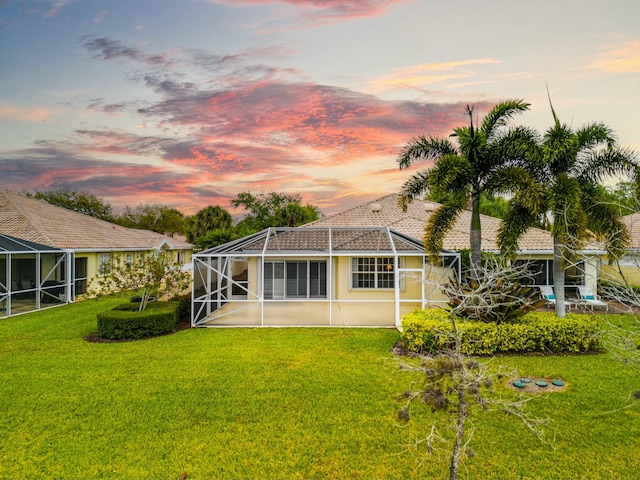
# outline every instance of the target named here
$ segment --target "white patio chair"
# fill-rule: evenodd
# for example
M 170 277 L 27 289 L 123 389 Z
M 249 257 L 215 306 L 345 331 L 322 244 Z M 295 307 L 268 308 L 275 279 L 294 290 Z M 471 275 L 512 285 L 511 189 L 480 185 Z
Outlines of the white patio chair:
M 608 313 L 608 303 L 601 300 L 601 299 L 598 295 L 593 293 L 589 287 L 583 286 L 577 286 L 578 291 L 580 296 L 580 303 L 592 311 L 596 308 L 604 308 Z
M 547 305 L 555 307 L 556 303 L 556 299 L 554 291 L 552 286 L 538 286 L 544 299 L 547 301 Z M 569 310 L 573 305 L 572 303 L 565 300 L 564 305 L 565 303 L 565 308 Z

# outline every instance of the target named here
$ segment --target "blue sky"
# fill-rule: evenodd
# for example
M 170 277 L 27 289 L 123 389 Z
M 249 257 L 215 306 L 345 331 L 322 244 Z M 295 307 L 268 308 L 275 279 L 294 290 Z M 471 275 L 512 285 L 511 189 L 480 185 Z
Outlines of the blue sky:
M 560 120 L 575 126 L 601 120 L 613 128 L 622 144 L 640 151 L 640 28 L 640 3 L 634 0 L 599 1 L 415 0 L 109 0 L 0 0 L 0 189 L 21 192 L 66 188 L 89 191 L 119 208 L 146 203 L 163 203 L 190 214 L 208 205 L 229 206 L 229 201 L 242 191 L 297 193 L 329 214 L 398 190 L 411 172 L 398 170 L 395 159 L 403 145 L 415 135 L 445 136 L 465 121 L 465 105 L 473 105 L 481 114 L 502 99 L 522 98 L 531 103 L 531 111 L 515 120 L 543 131 L 552 124 L 546 91 L 547 83 Z

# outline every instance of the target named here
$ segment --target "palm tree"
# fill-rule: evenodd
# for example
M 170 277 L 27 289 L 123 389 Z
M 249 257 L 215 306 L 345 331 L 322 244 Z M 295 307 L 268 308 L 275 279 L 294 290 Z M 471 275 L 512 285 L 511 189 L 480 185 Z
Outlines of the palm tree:
M 534 205 L 523 193 L 515 195 L 510 202 L 509 210 L 501 225 L 498 241 L 502 253 L 509 258 L 514 258 L 519 238 L 527 229 L 545 219 L 551 220 L 550 229 L 554 241 L 553 274 L 556 299 L 556 316 L 565 317 L 565 269 L 567 261 L 573 258 L 589 238 L 605 242 L 609 261 L 616 260 L 623 254 L 630 241 L 630 235 L 625 225 L 620 219 L 617 207 L 607 200 L 606 192 L 600 185 L 604 179 L 619 175 L 630 176 L 640 189 L 640 164 L 635 153 L 630 150 L 617 147 L 615 136 L 609 127 L 601 123 L 592 123 L 576 130 L 565 124 L 561 124 L 550 102 L 554 125 L 547 130 L 534 152 L 530 150 L 529 163 L 530 179 L 546 192 L 540 203 Z
M 210 230 L 231 228 L 233 221 L 231 214 L 221 207 L 217 205 L 215 206 L 208 206 L 202 209 L 192 216 L 185 219 L 185 233 L 189 242 L 194 242 L 196 238 L 206 235 Z
M 500 192 L 512 189 L 513 179 L 522 176 L 520 165 L 525 157 L 527 149 L 535 132 L 523 127 L 506 130 L 507 121 L 515 115 L 527 111 L 530 105 L 522 100 L 509 100 L 497 104 L 483 119 L 479 128 L 474 127 L 473 108 L 467 106 L 467 113 L 470 119 L 469 126 L 456 128 L 451 136 L 457 138 L 457 146 L 447 139 L 418 137 L 411 140 L 404 148 L 397 160 L 401 169 L 408 167 L 416 160 L 434 161 L 433 166 L 415 173 L 404 185 L 399 196 L 399 204 L 405 211 L 410 202 L 428 192 L 441 200 L 441 205 L 430 217 L 425 228 L 424 245 L 432 261 L 438 258 L 443 248 L 444 237 L 453 226 L 461 212 L 470 205 L 472 216 L 470 228 L 471 274 L 476 277 L 480 267 L 481 238 L 480 203 L 480 193 Z

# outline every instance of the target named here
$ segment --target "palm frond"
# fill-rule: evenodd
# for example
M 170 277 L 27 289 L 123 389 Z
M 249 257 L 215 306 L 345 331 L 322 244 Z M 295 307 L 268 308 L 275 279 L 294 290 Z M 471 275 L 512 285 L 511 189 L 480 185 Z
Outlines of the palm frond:
M 436 264 L 443 249 L 443 245 L 445 236 L 453 227 L 462 209 L 460 205 L 445 203 L 431 214 L 425 228 L 425 234 L 423 240 L 424 245 L 431 262 Z
M 549 90 L 548 84 L 546 84 L 546 87 L 548 99 L 552 114 L 554 122 L 555 128 L 560 128 L 561 126 L 558 116 L 557 116 L 553 106 L 552 103 Z
M 542 155 L 543 164 L 548 168 L 554 177 L 564 172 L 569 172 L 573 167 L 577 161 L 577 157 L 579 152 L 579 145 L 575 135 L 568 126 L 563 125 L 550 128 L 546 131 L 543 138 Z
M 431 169 L 424 169 L 413 174 L 403 185 L 400 193 L 398 197 L 398 205 L 406 212 L 409 204 L 415 199 L 428 192 L 429 186 L 429 177 L 431 173 Z
M 557 176 L 555 184 L 549 189 L 550 196 L 548 200 L 551 213 L 553 217 L 552 233 L 554 237 L 561 239 L 562 243 L 569 245 L 576 245 L 579 239 L 584 237 L 586 232 L 586 219 L 582 206 L 582 193 L 579 182 L 574 178 L 569 177 L 566 173 Z
M 512 195 L 516 201 L 518 203 L 529 210 L 535 215 L 541 215 L 547 209 L 545 186 L 544 182 L 539 179 L 529 170 L 523 167 L 514 166 L 505 168 L 497 172 L 485 186 L 485 190 L 491 194 Z
M 627 148 L 613 148 L 596 151 L 590 151 L 586 154 L 580 157 L 577 167 L 576 176 L 584 183 L 599 183 L 608 177 L 617 176 L 625 176 L 633 178 L 640 167 L 640 162 L 635 151 Z
M 428 180 L 430 190 L 434 192 L 437 196 L 444 196 L 448 193 L 454 191 L 467 191 L 474 177 L 474 171 L 467 158 L 456 155 L 448 155 L 439 159 L 433 167 Z
M 537 219 L 536 215 L 524 206 L 512 201 L 503 220 L 500 225 L 497 238 L 497 243 L 501 253 L 506 259 L 514 259 L 518 248 L 518 244 L 519 240 L 522 236 L 530 227 L 536 223 Z
M 421 160 L 427 161 L 431 160 L 434 161 L 443 156 L 448 155 L 456 154 L 456 150 L 453 144 L 449 140 L 444 139 L 420 136 L 416 137 L 409 141 L 398 156 L 397 161 L 401 169 L 409 167 L 414 161 Z
M 529 109 L 530 104 L 520 99 L 513 99 L 499 102 L 491 111 L 487 113 L 483 119 L 481 129 L 487 139 L 491 139 L 499 127 L 505 126 L 510 119 L 517 114 L 521 114 Z
M 605 145 L 609 148 L 612 148 L 616 145 L 617 139 L 610 127 L 602 123 L 593 123 L 576 130 L 575 132 L 580 150 L 585 150 L 593 148 L 598 145 Z
M 631 238 L 630 233 L 625 223 L 620 220 L 620 211 L 618 205 L 609 201 L 606 195 L 606 189 L 600 185 L 592 184 L 582 188 L 582 198 L 583 208 L 588 217 L 588 229 L 595 234 L 596 239 L 605 243 L 610 262 L 619 259 L 622 255 L 626 253 L 626 249 L 631 242 Z

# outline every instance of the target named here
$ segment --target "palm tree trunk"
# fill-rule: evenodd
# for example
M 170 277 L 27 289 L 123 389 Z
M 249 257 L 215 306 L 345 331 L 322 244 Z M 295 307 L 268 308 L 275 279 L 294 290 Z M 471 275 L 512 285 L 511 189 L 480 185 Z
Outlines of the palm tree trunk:
M 554 287 L 556 303 L 555 305 L 556 315 L 559 318 L 565 318 L 566 314 L 565 307 L 565 271 L 563 267 L 563 246 L 558 238 L 554 236 L 554 248 L 553 265 Z
M 471 277 L 475 279 L 479 278 L 481 267 L 481 233 L 480 210 L 480 193 L 476 190 L 472 193 L 471 200 L 471 211 L 472 217 L 470 229 L 470 257 Z

